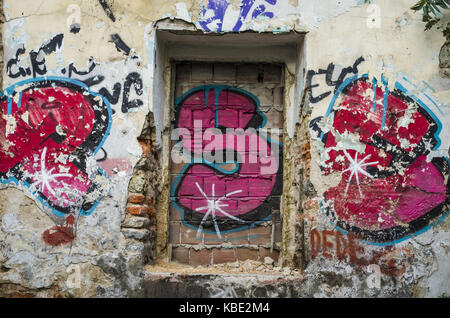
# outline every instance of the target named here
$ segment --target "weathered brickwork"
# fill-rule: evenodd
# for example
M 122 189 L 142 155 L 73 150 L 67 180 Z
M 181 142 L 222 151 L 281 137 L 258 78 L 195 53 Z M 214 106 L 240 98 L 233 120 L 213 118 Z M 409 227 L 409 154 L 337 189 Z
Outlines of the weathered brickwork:
M 194 158 L 172 164 L 171 173 L 171 197 L 169 223 L 169 242 L 172 246 L 172 259 L 181 263 L 200 264 L 216 264 L 244 259 L 246 254 L 237 251 L 252 248 L 257 252 L 248 258 L 258 258 L 259 246 L 278 250 L 281 240 L 280 197 L 282 193 L 282 177 L 283 103 L 275 98 L 283 94 L 282 67 L 278 65 L 264 64 L 202 63 L 176 63 L 175 102 L 173 129 L 192 133 L 192 149 L 187 135 L 182 142 L 184 156 L 200 155 L 204 158 L 198 160 Z M 217 153 L 225 149 L 231 153 L 230 159 L 226 159 L 226 153 L 211 160 L 206 157 L 208 147 Z M 236 136 L 226 132 L 227 128 L 237 130 Z M 247 134 L 246 139 L 239 138 L 239 130 Z M 208 130 L 215 129 L 214 137 L 208 136 Z M 176 147 L 181 143 L 173 141 L 171 146 Z M 271 166 L 263 155 L 269 156 Z M 217 145 L 210 145 L 221 137 Z M 257 130 L 267 128 L 263 134 Z M 232 245 L 232 249 L 223 246 Z
M 131 245 L 136 243 L 132 241 L 138 241 L 144 245 L 140 256 L 142 260 L 142 267 L 146 264 L 151 264 L 155 262 L 156 227 L 155 208 L 155 202 L 158 191 L 157 185 L 151 182 L 158 176 L 157 159 L 157 151 L 154 147 L 154 130 L 151 125 L 150 120 L 150 116 L 148 116 L 141 135 L 138 139 L 143 152 L 141 159 L 135 167 L 133 174 L 128 187 L 128 197 L 125 211 L 126 213 L 121 226 L 121 230 L 125 237 L 130 240 Z

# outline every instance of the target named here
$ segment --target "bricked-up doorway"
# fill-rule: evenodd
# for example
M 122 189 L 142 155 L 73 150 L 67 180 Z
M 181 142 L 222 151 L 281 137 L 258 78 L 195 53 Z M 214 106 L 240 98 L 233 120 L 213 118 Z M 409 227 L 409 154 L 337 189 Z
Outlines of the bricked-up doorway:
M 267 255 L 278 261 L 281 239 L 280 198 L 282 194 L 283 170 L 282 142 L 283 138 L 283 65 L 263 63 L 218 63 L 180 62 L 174 64 L 175 80 L 172 129 L 172 137 L 183 136 L 171 142 L 169 234 L 169 241 L 172 261 L 192 265 L 207 265 L 251 259 L 263 261 Z

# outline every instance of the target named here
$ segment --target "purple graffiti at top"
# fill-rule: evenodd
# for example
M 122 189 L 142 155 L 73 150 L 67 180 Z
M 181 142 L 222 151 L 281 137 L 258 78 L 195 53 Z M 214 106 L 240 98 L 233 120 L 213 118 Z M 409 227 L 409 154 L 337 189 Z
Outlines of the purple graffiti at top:
M 273 6 L 277 4 L 277 0 L 241 0 L 239 16 L 232 30 L 236 32 L 240 31 L 244 21 L 250 16 L 252 20 L 260 16 L 264 16 L 270 18 L 274 18 L 274 13 L 267 10 L 265 3 Z M 221 32 L 223 25 L 225 16 L 227 12 L 231 7 L 227 0 L 209 0 L 207 8 L 203 7 L 203 14 L 204 20 L 199 22 L 202 28 L 206 31 L 212 31 L 208 25 L 213 22 L 217 21 L 217 27 L 216 31 Z M 212 10 L 213 15 L 207 17 L 207 12 Z

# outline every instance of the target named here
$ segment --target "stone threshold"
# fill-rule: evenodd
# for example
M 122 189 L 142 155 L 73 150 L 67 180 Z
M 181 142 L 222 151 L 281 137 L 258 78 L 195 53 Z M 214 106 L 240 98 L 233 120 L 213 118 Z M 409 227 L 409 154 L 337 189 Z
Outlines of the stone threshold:
M 153 266 L 147 266 L 144 281 L 145 297 L 158 298 L 266 298 L 282 298 L 299 297 L 303 280 L 303 276 L 296 271 L 279 271 L 275 270 L 243 272 L 238 269 L 233 270 L 225 267 L 230 264 L 225 264 L 221 267 L 216 265 L 209 267 L 195 267 L 186 265 L 170 264 L 159 265 Z

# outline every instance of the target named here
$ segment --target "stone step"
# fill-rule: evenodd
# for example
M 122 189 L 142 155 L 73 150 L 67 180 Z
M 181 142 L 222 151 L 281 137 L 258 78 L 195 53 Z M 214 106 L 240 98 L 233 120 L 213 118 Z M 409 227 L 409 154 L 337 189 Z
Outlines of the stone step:
M 288 298 L 299 297 L 303 279 L 302 275 L 286 275 L 279 273 L 263 273 L 259 274 L 237 273 L 214 273 L 210 272 L 200 273 L 151 271 L 147 269 L 144 281 L 145 297 L 158 298 Z

